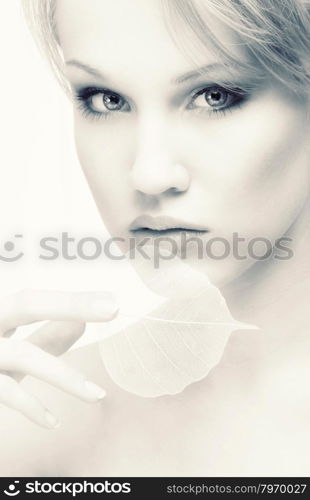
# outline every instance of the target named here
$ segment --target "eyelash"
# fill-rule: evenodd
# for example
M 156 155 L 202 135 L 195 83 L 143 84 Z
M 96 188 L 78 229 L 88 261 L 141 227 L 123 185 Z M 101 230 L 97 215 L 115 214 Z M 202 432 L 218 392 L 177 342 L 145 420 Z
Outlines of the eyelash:
M 249 93 L 237 87 L 233 88 L 229 88 L 222 85 L 213 84 L 206 86 L 199 90 L 195 90 L 191 95 L 189 104 L 187 105 L 187 109 L 192 110 L 199 114 L 206 114 L 209 116 L 225 116 L 228 112 L 232 112 L 234 108 L 241 108 L 245 103 L 249 97 Z M 102 95 L 109 94 L 122 98 L 120 95 L 106 88 L 94 87 L 85 87 L 76 92 L 75 98 L 78 103 L 78 107 L 84 116 L 95 120 L 102 119 L 108 119 L 113 114 L 124 111 L 118 110 L 108 110 L 105 112 L 98 112 L 92 108 L 89 101 L 93 97 L 100 94 Z M 219 109 L 213 109 L 210 105 L 210 109 L 202 107 L 200 108 L 193 105 L 200 95 L 204 94 L 213 89 L 224 92 L 233 100 L 230 104 Z
M 101 118 L 107 119 L 110 113 L 107 109 L 107 113 L 98 112 L 92 109 L 89 103 L 90 98 L 96 95 L 100 94 L 104 95 L 105 93 L 112 92 L 107 89 L 96 87 L 86 87 L 76 92 L 75 96 L 74 96 L 78 104 L 78 109 L 82 112 L 83 116 L 94 119 L 103 119 Z
M 225 117 L 228 112 L 231 113 L 233 112 L 234 108 L 241 108 L 246 102 L 249 98 L 250 94 L 239 87 L 229 88 L 222 85 L 218 85 L 214 84 L 202 88 L 202 89 L 191 94 L 191 101 L 189 107 L 189 109 L 193 110 L 197 113 L 202 114 L 206 114 L 209 116 Z M 198 97 L 212 90 L 221 91 L 226 93 L 232 101 L 228 104 L 218 109 L 207 108 L 201 107 L 202 108 L 192 106 L 192 104 Z

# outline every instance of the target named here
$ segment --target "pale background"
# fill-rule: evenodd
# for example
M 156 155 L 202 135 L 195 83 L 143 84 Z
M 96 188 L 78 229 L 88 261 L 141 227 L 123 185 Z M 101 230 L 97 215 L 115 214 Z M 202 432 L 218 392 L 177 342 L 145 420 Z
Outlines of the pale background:
M 17 263 L 0 262 L 0 297 L 16 290 L 26 287 L 62 290 L 123 290 L 125 294 L 138 298 L 137 285 L 132 272 L 127 265 L 102 259 L 98 261 L 39 261 L 36 254 L 38 239 L 43 235 L 56 235 L 64 231 L 70 231 L 73 235 L 96 236 L 103 239 L 107 236 L 78 164 L 74 149 L 70 104 L 53 78 L 46 62 L 41 58 L 28 32 L 21 14 L 19 0 L 2 0 L 1 4 L 4 8 L 0 17 L 1 91 L 1 103 L 0 232 L 0 255 L 4 253 L 3 244 L 18 233 L 24 234 L 22 249 L 27 255 Z M 291 475 L 309 474 L 309 361 L 306 348 L 304 362 L 296 355 L 288 366 L 284 362 L 276 367 L 275 361 L 270 364 L 270 373 L 263 379 L 266 396 L 261 409 L 255 400 L 256 392 L 252 393 L 251 405 L 236 409 L 228 407 L 229 413 L 223 414 L 216 425 L 212 428 L 215 436 L 223 436 L 220 445 L 214 440 L 215 461 L 208 473 L 217 475 L 239 471 L 238 450 L 242 455 L 242 439 L 250 439 L 247 461 L 242 468 L 243 473 Z M 22 424 L 18 436 L 27 437 L 27 429 L 32 430 L 32 424 L 25 422 L 23 417 L 8 410 L 3 409 L 3 418 L 12 428 L 3 447 L 10 447 L 10 436 L 15 435 L 19 419 Z M 217 396 L 215 407 L 220 409 L 228 398 L 228 406 L 237 392 L 242 376 L 234 377 L 223 392 L 225 397 Z M 238 422 L 240 416 L 246 417 L 246 408 L 258 415 L 253 420 L 244 418 L 239 429 L 229 425 Z M 251 388 L 251 360 L 245 366 Z M 227 448 L 227 463 L 220 454 L 220 450 Z M 62 416 L 69 428 L 71 424 L 63 409 Z M 44 436 L 38 430 L 38 441 Z M 42 398 L 47 388 L 42 387 Z M 76 408 L 83 412 L 82 404 Z M 243 424 L 248 419 L 246 430 Z M 212 421 L 217 422 L 216 414 Z M 89 326 L 86 335 L 91 332 Z M 19 463 L 15 456 L 14 463 Z
M 130 267 L 123 261 L 114 261 L 104 257 L 90 261 L 78 259 L 73 261 L 63 260 L 44 261 L 37 258 L 40 253 L 39 240 L 45 236 L 59 236 L 64 231 L 76 238 L 95 237 L 103 242 L 109 237 L 100 218 L 79 165 L 74 145 L 71 104 L 54 78 L 47 62 L 39 52 L 26 26 L 19 0 L 11 0 L 2 3 L 6 14 L 0 17 L 1 91 L 1 119 L 0 216 L 0 255 L 10 256 L 15 254 L 4 249 L 5 242 L 12 241 L 16 243 L 16 253 L 22 251 L 26 254 L 17 262 L 0 262 L 0 297 L 26 287 L 42 289 L 69 290 L 111 290 L 115 293 L 133 297 L 134 287 L 139 285 Z M 22 239 L 15 238 L 14 234 L 24 234 Z

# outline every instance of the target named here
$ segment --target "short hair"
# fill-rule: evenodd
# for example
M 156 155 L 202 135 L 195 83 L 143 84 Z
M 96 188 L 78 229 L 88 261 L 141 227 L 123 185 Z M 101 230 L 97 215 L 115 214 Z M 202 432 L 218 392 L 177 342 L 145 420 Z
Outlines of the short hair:
M 228 67 L 232 62 L 242 64 L 250 74 L 260 69 L 296 92 L 305 93 L 309 92 L 310 76 L 310 0 L 160 0 L 167 26 L 175 41 L 180 44 L 185 52 L 194 60 L 197 44 L 193 47 L 193 41 L 214 49 Z M 21 0 L 27 20 L 39 46 L 46 55 L 57 78 L 66 91 L 70 94 L 70 87 L 65 75 L 63 56 L 57 34 L 57 28 L 55 20 L 56 0 Z M 238 61 L 228 48 L 221 43 L 207 23 L 211 13 L 236 33 L 251 56 L 252 63 Z

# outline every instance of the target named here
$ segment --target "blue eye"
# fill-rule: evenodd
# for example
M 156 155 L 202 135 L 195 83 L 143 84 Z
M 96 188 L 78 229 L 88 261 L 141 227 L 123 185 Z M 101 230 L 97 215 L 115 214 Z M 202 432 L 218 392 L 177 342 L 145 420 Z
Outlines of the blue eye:
M 83 89 L 77 93 L 76 99 L 81 102 L 82 111 L 96 115 L 106 115 L 107 113 L 123 111 L 129 111 L 130 108 L 126 100 L 118 94 L 107 89 L 101 89 L 94 87 L 89 87 Z
M 116 94 L 108 93 L 98 93 L 89 98 L 89 103 L 90 107 L 95 111 L 100 112 L 104 112 L 105 110 L 114 111 L 119 111 L 124 107 L 124 102 L 122 98 Z
M 76 92 L 76 99 L 80 104 L 80 108 L 85 116 L 90 116 L 96 118 L 107 118 L 115 113 L 123 112 L 127 112 L 131 110 L 129 103 L 119 94 L 107 89 L 96 87 L 85 87 Z M 187 107 L 192 110 L 214 114 L 220 112 L 225 113 L 226 110 L 238 105 L 240 106 L 245 101 L 249 94 L 239 88 L 229 89 L 216 85 L 213 85 L 202 89 L 192 95 L 191 100 Z
M 190 109 L 204 109 L 215 112 L 227 109 L 231 107 L 244 101 L 247 95 L 245 92 L 240 89 L 229 90 L 219 86 L 211 86 L 203 89 L 195 93 L 189 105 Z

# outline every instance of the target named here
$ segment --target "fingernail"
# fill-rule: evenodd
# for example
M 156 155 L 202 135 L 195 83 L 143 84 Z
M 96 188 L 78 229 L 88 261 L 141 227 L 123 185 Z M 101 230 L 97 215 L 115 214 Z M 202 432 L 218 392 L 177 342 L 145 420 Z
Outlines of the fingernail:
M 46 411 L 45 414 L 45 418 L 48 425 L 48 426 L 52 428 L 56 428 L 60 427 L 61 424 L 59 420 L 52 414 L 48 411 Z
M 105 299 L 99 299 L 94 302 L 93 301 L 92 308 L 93 312 L 99 316 L 109 314 L 107 315 L 112 315 L 116 313 L 118 309 L 118 307 L 115 300 L 112 299 L 114 298 L 109 298 Z
M 85 381 L 85 386 L 90 396 L 97 399 L 103 399 L 106 395 L 106 394 L 105 390 L 96 384 L 90 381 Z

